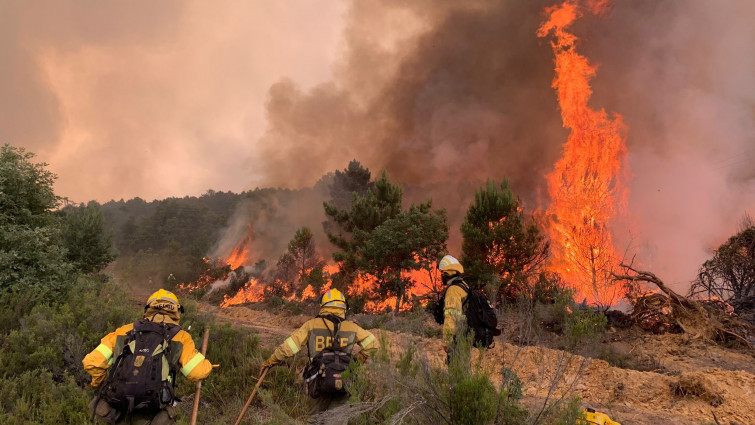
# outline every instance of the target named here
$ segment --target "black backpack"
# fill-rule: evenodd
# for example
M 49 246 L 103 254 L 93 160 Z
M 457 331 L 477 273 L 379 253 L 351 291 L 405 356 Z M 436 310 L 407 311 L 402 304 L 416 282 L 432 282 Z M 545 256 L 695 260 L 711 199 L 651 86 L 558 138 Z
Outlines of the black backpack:
M 143 319 L 134 323 L 134 328 L 126 334 L 122 349 L 115 359 L 106 382 L 101 390 L 100 397 L 110 404 L 115 410 L 124 414 L 129 414 L 134 411 L 149 412 L 157 412 L 165 406 L 172 404 L 175 399 L 174 386 L 180 353 L 179 349 L 171 350 L 171 340 L 181 330 L 180 326 L 158 323 Z M 121 346 L 117 342 L 116 353 Z
M 468 327 L 473 331 L 474 345 L 483 348 L 490 348 L 493 344 L 493 337 L 501 334 L 497 328 L 498 320 L 495 312 L 483 291 L 476 289 L 472 289 L 462 282 L 454 282 L 449 285 L 449 288 L 454 285 L 463 289 L 467 294 L 464 304 L 467 308 L 466 315 Z M 437 323 L 444 324 L 444 314 L 446 289 L 436 304 L 433 310 L 433 315 Z
M 318 398 L 323 395 L 344 395 L 349 393 L 344 387 L 342 374 L 346 371 L 352 359 L 352 354 L 344 351 L 340 345 L 340 338 L 337 338 L 340 327 L 341 319 L 335 316 L 320 317 L 328 330 L 331 330 L 327 325 L 326 318 L 334 324 L 334 331 L 331 335 L 331 339 L 332 343 L 314 356 L 309 366 L 304 370 L 303 377 L 307 384 L 310 397 L 314 398 Z

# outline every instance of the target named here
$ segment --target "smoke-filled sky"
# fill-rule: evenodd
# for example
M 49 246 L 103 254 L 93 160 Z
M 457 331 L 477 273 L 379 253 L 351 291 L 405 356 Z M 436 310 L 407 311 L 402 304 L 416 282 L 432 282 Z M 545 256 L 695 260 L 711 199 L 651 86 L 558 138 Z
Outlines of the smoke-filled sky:
M 258 186 L 309 187 L 325 173 L 343 167 L 355 157 L 375 172 L 385 167 L 394 179 L 413 186 L 413 197 L 431 197 L 457 221 L 473 194 L 460 189 L 476 182 L 507 177 L 530 211 L 548 203 L 543 175 L 550 171 L 566 138 L 552 87 L 553 53 L 547 40 L 535 36 L 550 0 L 516 1 L 389 0 L 187 1 L 136 2 L 0 0 L 0 142 L 26 147 L 40 156 L 59 176 L 57 192 L 76 201 L 197 195 L 209 189 L 238 191 Z M 597 66 L 592 105 L 624 116 L 632 174 L 626 217 L 615 230 L 617 241 L 672 284 L 689 281 L 712 249 L 734 233 L 744 212 L 755 213 L 755 2 L 748 0 L 642 0 L 617 0 L 609 13 L 603 17 L 585 16 L 574 27 L 581 51 Z
M 139 197 L 149 200 L 171 196 L 199 195 L 208 189 L 242 191 L 255 184 L 263 184 L 255 142 L 266 129 L 265 104 L 269 87 L 281 78 L 291 78 L 306 88 L 331 79 L 346 4 L 314 0 L 226 1 L 221 4 L 198 0 L 182 1 L 0 0 L 0 142 L 22 146 L 38 154 L 58 175 L 57 192 L 77 202 Z

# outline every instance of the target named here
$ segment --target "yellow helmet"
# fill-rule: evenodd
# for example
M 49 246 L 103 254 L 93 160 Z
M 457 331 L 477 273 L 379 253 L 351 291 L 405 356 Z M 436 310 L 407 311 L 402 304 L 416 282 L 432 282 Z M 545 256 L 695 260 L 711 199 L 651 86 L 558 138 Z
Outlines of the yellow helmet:
M 154 293 L 149 297 L 145 306 L 145 310 L 153 301 L 163 301 L 175 304 L 179 307 L 179 311 L 183 311 L 183 307 L 180 304 L 176 295 L 171 292 L 164 289 L 160 289 Z
M 454 257 L 450 255 L 445 255 L 438 263 L 438 269 L 444 274 L 450 274 L 454 272 L 459 273 L 464 273 L 463 267 L 458 260 Z
M 331 289 L 325 293 L 322 297 L 320 307 L 332 306 L 340 308 L 347 309 L 347 303 L 345 298 L 343 294 L 339 290 L 335 289 Z

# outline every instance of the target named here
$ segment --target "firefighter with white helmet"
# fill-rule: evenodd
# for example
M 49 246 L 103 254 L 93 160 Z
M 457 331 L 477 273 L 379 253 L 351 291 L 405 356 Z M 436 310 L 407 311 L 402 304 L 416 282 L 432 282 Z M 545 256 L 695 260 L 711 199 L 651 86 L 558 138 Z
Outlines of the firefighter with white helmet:
M 443 336 L 447 353 L 453 342 L 458 327 L 466 323 L 466 317 L 464 309 L 464 303 L 467 297 L 467 291 L 463 288 L 468 288 L 468 286 L 463 280 L 462 275 L 464 271 L 463 267 L 457 259 L 450 255 L 445 255 L 438 263 L 438 269 L 441 273 L 442 282 L 447 288 L 445 293 L 444 308 Z
M 346 404 L 350 394 L 342 386 L 333 390 L 334 379 L 336 387 L 341 384 L 339 374 L 330 375 L 331 359 L 335 358 L 336 362 L 347 363 L 352 358 L 362 363 L 377 349 L 378 344 L 374 334 L 363 329 L 355 323 L 344 318 L 348 305 L 343 293 L 336 289 L 331 289 L 324 294 L 321 299 L 319 314 L 306 322 L 286 339 L 263 364 L 263 368 L 269 368 L 297 354 L 306 345 L 310 366 L 304 370 L 309 396 L 308 414 L 312 415 Z M 352 349 L 356 343 L 361 347 L 361 351 L 352 357 Z

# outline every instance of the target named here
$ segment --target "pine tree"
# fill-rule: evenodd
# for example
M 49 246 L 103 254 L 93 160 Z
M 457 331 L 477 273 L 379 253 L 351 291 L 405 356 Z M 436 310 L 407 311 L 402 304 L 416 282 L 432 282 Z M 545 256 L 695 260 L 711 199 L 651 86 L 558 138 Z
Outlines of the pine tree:
M 330 240 L 339 250 L 332 255 L 335 261 L 341 262 L 341 271 L 350 279 L 359 274 L 377 279 L 380 296 L 397 296 L 395 308 L 399 308 L 408 290 L 414 283 L 410 279 L 402 277 L 401 272 L 420 269 L 437 260 L 438 255 L 445 250 L 445 245 L 448 234 L 445 212 L 441 210 L 431 211 L 431 202 L 410 206 L 409 210 L 402 211 L 402 188 L 390 182 L 384 170 L 380 178 L 374 182 L 364 195 L 354 195 L 349 209 L 341 209 L 329 203 L 324 203 L 326 215 L 339 225 L 339 234 L 327 233 Z
M 505 178 L 499 186 L 492 181 L 488 181 L 485 187 L 478 190 L 461 227 L 463 237 L 462 254 L 462 262 L 468 275 L 473 279 L 487 281 L 496 278 L 500 281 L 498 297 L 514 297 L 528 290 L 528 280 L 547 257 L 548 245 L 533 221 L 527 223 L 523 214 L 520 202 L 508 186 L 508 182 Z

